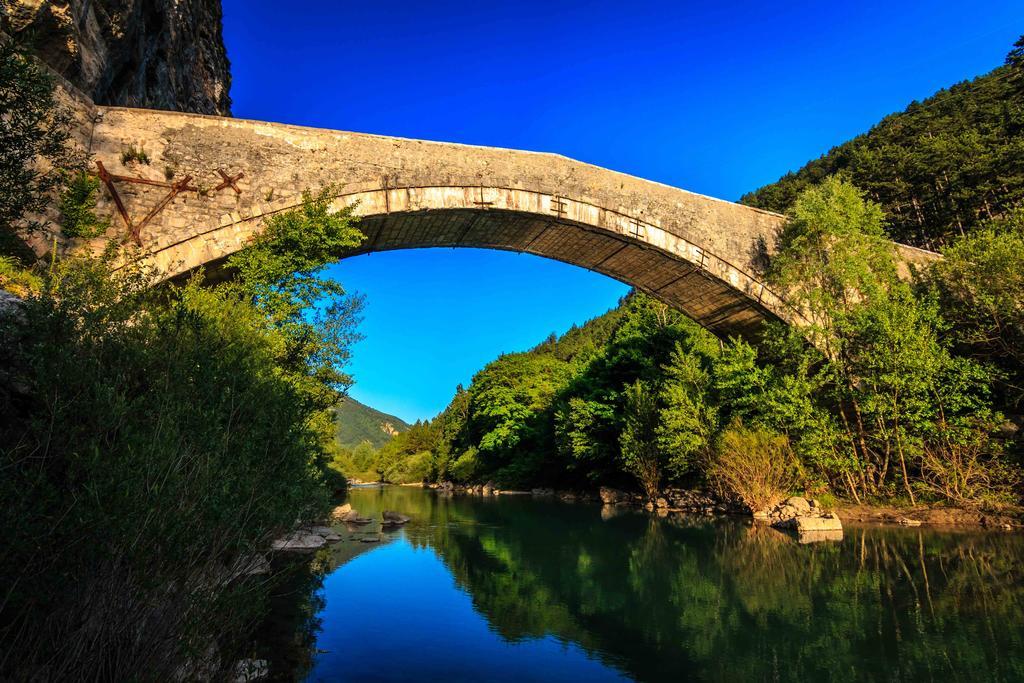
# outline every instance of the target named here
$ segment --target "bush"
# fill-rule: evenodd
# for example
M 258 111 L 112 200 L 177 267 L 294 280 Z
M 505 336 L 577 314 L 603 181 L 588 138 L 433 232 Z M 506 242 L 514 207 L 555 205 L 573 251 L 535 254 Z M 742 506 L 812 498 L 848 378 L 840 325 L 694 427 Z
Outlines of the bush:
M 121 158 L 121 163 L 127 166 L 137 163 L 148 165 L 150 161 L 148 154 L 141 146 L 137 148 L 133 145 L 130 145 L 122 151 Z
M 725 490 L 739 496 L 752 511 L 764 510 L 784 498 L 795 485 L 798 479 L 798 462 L 786 436 L 761 428 L 748 428 L 736 420 L 723 432 L 718 442 L 715 457 L 708 475 Z
M 6 538 L 0 561 L 0 585 L 6 586 L 0 609 L 0 641 L 5 643 L 0 679 L 172 680 L 204 656 L 212 644 L 227 653 L 261 605 L 267 585 L 232 582 L 230 567 L 243 556 L 263 550 L 274 536 L 292 527 L 297 518 L 314 518 L 326 511 L 328 499 L 321 463 L 327 458 L 319 410 L 302 385 L 280 371 L 277 356 L 282 341 L 258 308 L 227 290 L 202 288 L 196 281 L 180 290 L 150 291 L 147 274 L 133 269 L 115 277 L 100 261 L 77 259 L 58 263 L 45 290 L 25 301 L 23 317 L 1 320 L 0 384 L 0 523 Z
M 0 255 L 0 288 L 20 297 L 25 297 L 40 290 L 42 286 L 42 279 L 29 269 L 24 267 L 14 258 Z
M 0 680 L 190 680 L 228 677 L 210 667 L 230 663 L 272 584 L 236 580 L 238 563 L 299 522 L 321 517 L 328 510 L 328 493 L 346 485 L 327 465 L 343 454 L 332 444 L 334 428 L 329 411 L 352 380 L 342 371 L 354 339 L 360 299 L 346 297 L 340 283 L 320 277 L 324 267 L 363 239 L 348 211 L 330 213 L 329 191 L 305 194 L 302 207 L 275 215 L 248 248 L 227 261 L 236 278 L 211 289 L 196 278 L 183 287 L 152 288 L 154 274 L 130 263 L 114 274 L 106 260 L 78 257 L 52 263 L 38 293 L 29 293 L 19 315 L 0 317 L 0 523 L 6 537 L 0 558 Z M 79 175 L 66 196 L 65 217 L 90 224 L 94 181 Z M 8 101 L 9 68 L 26 65 L 0 49 L 0 101 Z M 0 179 L 10 180 L 11 136 L 0 130 Z M 27 277 L 7 258 L 0 265 L 3 283 Z M 20 177 L 18 192 L 39 192 L 44 179 Z M 11 215 L 0 201 L 0 229 Z M 10 186 L 0 181 L 0 200 L 8 198 Z
M 666 458 L 658 441 L 659 407 L 657 392 L 644 382 L 638 380 L 625 388 L 624 424 L 619 440 L 624 470 L 635 477 L 643 489 L 646 496 L 652 500 L 657 498 Z
M 991 425 L 983 422 L 955 427 L 947 425 L 941 430 L 942 437 L 925 443 L 919 462 L 920 474 L 919 489 L 960 505 L 975 505 L 988 502 L 993 503 L 1015 502 L 1014 497 L 1019 494 L 1020 471 L 1000 459 L 997 447 L 990 437 Z
M 104 233 L 109 227 L 110 221 L 98 218 L 94 211 L 97 201 L 97 193 L 100 182 L 97 177 L 81 172 L 72 176 L 60 197 L 59 206 L 62 217 L 62 230 L 64 235 L 70 237 L 95 237 Z

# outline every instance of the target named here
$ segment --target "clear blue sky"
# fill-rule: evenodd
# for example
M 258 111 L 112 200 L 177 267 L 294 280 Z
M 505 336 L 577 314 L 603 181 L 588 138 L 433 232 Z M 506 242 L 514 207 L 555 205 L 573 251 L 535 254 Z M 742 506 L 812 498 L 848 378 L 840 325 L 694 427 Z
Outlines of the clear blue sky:
M 729 2 L 724 0 L 639 2 L 435 2 L 346 3 L 305 0 L 224 0 L 224 30 L 233 76 L 232 96 L 235 116 L 388 135 L 553 152 L 731 201 L 816 157 L 915 99 L 998 66 L 1024 27 L 1024 1 L 942 0 L 903 2 Z M 373 254 L 346 260 L 330 271 L 348 287 L 368 296 L 362 342 L 355 348 L 353 397 L 407 420 L 430 417 L 446 405 L 454 389 L 500 352 L 521 350 L 613 306 L 627 288 L 598 274 L 530 256 L 487 251 L 434 249 Z

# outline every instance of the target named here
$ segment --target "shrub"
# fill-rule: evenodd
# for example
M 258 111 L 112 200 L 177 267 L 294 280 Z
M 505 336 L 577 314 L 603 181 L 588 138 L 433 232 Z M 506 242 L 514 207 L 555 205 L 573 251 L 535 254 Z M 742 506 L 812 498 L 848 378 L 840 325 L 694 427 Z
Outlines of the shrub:
M 97 191 L 100 183 L 99 179 L 90 174 L 80 172 L 73 175 L 60 196 L 59 207 L 62 217 L 62 231 L 65 236 L 90 238 L 103 234 L 110 226 L 109 220 L 101 219 L 96 216 Z
M 1021 480 L 1020 471 L 999 458 L 998 447 L 990 437 L 991 425 L 984 423 L 974 423 L 955 427 L 946 424 L 941 431 L 941 437 L 925 442 L 919 462 L 920 474 L 919 488 L 952 502 L 963 505 L 975 505 L 986 502 L 1000 503 L 1013 501 Z
M 127 166 L 135 163 L 139 163 L 148 165 L 150 161 L 148 155 L 142 147 L 137 148 L 133 145 L 129 145 L 129 147 L 123 150 L 121 156 L 121 163 Z
M 297 517 L 311 517 L 326 509 L 326 491 L 316 462 L 322 445 L 308 406 L 294 386 L 277 372 L 273 355 L 276 339 L 265 329 L 261 314 L 245 302 L 193 284 L 160 301 L 142 276 L 113 277 L 100 263 L 83 259 L 59 263 L 46 290 L 26 300 L 20 321 L 5 321 L 0 364 L 13 380 L 0 385 L 0 520 L 7 539 L 0 561 L 0 583 L 8 588 L 0 608 L 0 636 L 8 655 L 0 663 L 0 679 L 32 679 L 34 673 L 49 679 L 171 680 L 183 663 L 196 660 L 214 642 L 225 652 L 261 603 L 262 587 L 228 582 L 229 568 L 241 556 L 261 550 L 273 536 L 291 527 Z
M 657 392 L 645 383 L 638 381 L 626 387 L 625 394 L 625 416 L 623 429 L 619 440 L 625 471 L 636 477 L 648 498 L 653 499 L 657 497 L 664 467 L 664 457 L 658 441 L 659 407 Z
M 361 236 L 346 215 L 326 215 L 326 203 L 308 197 L 302 208 L 280 214 L 270 231 L 234 262 L 239 278 L 212 289 L 196 278 L 183 287 L 151 288 L 152 274 L 130 263 L 115 274 L 104 260 L 78 257 L 54 263 L 40 294 L 27 298 L 20 315 L 0 319 L 0 523 L 7 538 L 0 558 L 0 643 L 0 680 L 193 680 L 201 677 L 196 665 L 210 666 L 210 648 L 223 652 L 227 663 L 263 604 L 270 583 L 233 581 L 233 566 L 299 521 L 318 518 L 328 510 L 328 492 L 345 486 L 327 465 L 343 453 L 329 445 L 335 431 L 328 410 L 349 380 L 339 369 L 348 356 L 358 302 L 343 305 L 341 286 L 317 278 L 340 244 L 358 243 Z M 309 313 L 322 294 L 335 295 L 327 309 Z M 226 678 L 226 672 L 208 671 L 203 677 Z
M 34 292 L 38 292 L 42 286 L 42 279 L 30 270 L 22 266 L 16 259 L 6 256 L 0 256 L 0 288 L 23 298 Z
M 740 497 L 752 511 L 764 510 L 786 496 L 798 481 L 798 462 L 792 450 L 788 437 L 764 428 L 748 428 L 736 420 L 721 435 L 717 445 L 716 454 L 709 474 L 722 488 Z

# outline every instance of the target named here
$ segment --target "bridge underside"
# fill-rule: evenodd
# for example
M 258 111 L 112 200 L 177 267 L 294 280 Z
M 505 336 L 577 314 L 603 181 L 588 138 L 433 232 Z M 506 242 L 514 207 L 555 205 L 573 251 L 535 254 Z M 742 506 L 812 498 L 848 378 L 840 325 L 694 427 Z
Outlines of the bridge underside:
M 352 255 L 399 249 L 449 247 L 471 247 L 503 250 L 538 255 L 592 270 L 624 282 L 678 309 L 717 334 L 757 338 L 765 321 L 778 319 L 766 307 L 691 263 L 631 239 L 577 223 L 545 219 L 534 214 L 511 211 L 451 209 L 372 215 L 361 219 L 360 226 L 368 239 Z

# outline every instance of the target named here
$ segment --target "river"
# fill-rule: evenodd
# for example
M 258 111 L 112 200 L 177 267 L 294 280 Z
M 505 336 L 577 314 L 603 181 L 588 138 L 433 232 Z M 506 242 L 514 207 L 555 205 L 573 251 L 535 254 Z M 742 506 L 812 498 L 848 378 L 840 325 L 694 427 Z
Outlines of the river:
M 678 515 L 663 517 L 620 509 L 609 515 L 596 505 L 537 499 L 527 496 L 445 497 L 428 490 L 389 487 L 351 490 L 349 500 L 362 514 L 378 519 L 385 508 L 413 517 L 400 531 L 381 532 L 377 526 L 342 531 L 343 539 L 312 560 L 291 560 L 303 568 L 276 597 L 274 617 L 261 634 L 277 645 L 266 649 L 276 678 L 315 681 L 858 681 L 1024 681 L 1024 536 L 1014 533 L 946 531 L 848 525 L 843 541 L 801 545 L 791 536 L 741 519 Z

